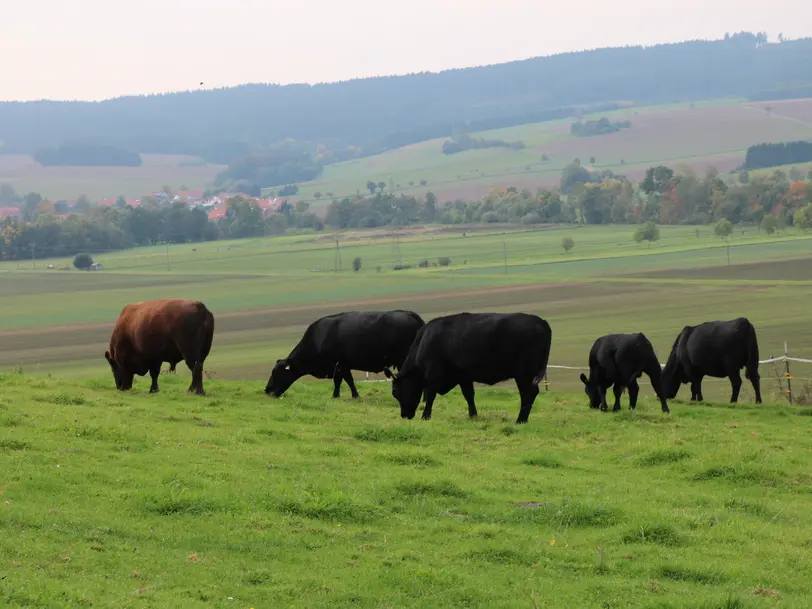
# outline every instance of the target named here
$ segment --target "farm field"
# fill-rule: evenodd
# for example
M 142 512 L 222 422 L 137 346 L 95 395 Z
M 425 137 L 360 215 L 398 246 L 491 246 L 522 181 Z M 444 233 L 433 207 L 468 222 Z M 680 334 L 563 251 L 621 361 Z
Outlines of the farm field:
M 299 198 L 310 199 L 315 192 L 331 192 L 340 197 L 366 191 L 367 180 L 394 185 L 396 190 L 408 193 L 434 192 L 442 200 L 481 198 L 495 185 L 534 189 L 540 186 L 558 186 L 561 169 L 575 158 L 596 169 L 610 169 L 634 179 L 641 178 L 648 167 L 658 164 L 691 166 L 700 171 L 711 165 L 724 172 L 732 170 L 743 162 L 747 147 L 757 143 L 798 140 L 812 138 L 812 100 L 793 100 L 764 103 L 748 103 L 737 100 L 703 103 L 626 109 L 584 117 L 592 120 L 606 115 L 613 120 L 631 120 L 632 128 L 603 136 L 579 138 L 570 135 L 571 119 L 526 125 L 472 134 L 486 139 L 523 140 L 527 148 L 517 151 L 495 148 L 445 155 L 440 151 L 444 139 L 423 142 L 371 157 L 328 166 L 319 180 L 301 186 Z M 541 154 L 548 154 L 549 160 L 542 163 Z M 421 180 L 427 180 L 427 187 L 419 187 Z
M 85 193 L 92 201 L 105 197 L 135 197 L 157 192 L 166 184 L 178 189 L 182 186 L 192 189 L 207 188 L 224 167 L 215 165 L 198 165 L 199 159 L 181 155 L 142 154 L 143 163 L 141 167 L 43 167 L 27 155 L 0 155 L 0 184 L 9 184 L 19 193 L 37 192 L 51 200 L 73 200 Z
M 648 247 L 630 241 L 631 226 L 517 230 L 454 232 L 426 229 L 403 230 L 398 237 L 383 231 L 176 246 L 167 248 L 146 248 L 97 256 L 105 270 L 94 272 L 44 270 L 45 260 L 34 271 L 16 263 L 0 263 L 0 370 L 21 367 L 29 374 L 55 374 L 62 378 L 89 378 L 108 373 L 103 354 L 114 321 L 125 303 L 164 297 L 194 298 L 206 302 L 216 317 L 215 344 L 206 368 L 215 379 L 266 380 L 274 361 L 286 355 L 313 319 L 343 310 L 409 308 L 427 318 L 458 311 L 527 311 L 549 319 L 554 333 L 551 364 L 584 367 L 591 342 L 603 333 L 643 331 L 652 341 L 663 362 L 683 325 L 714 319 L 750 318 L 758 329 L 762 359 L 782 353 L 785 340 L 796 357 L 812 357 L 812 329 L 808 322 L 808 304 L 812 289 L 812 238 L 794 232 L 768 238 L 751 229 L 731 238 L 729 267 L 726 243 L 710 235 L 710 228 L 663 227 L 661 240 Z M 549 378 L 556 391 L 581 391 L 576 372 L 552 369 Z M 765 370 L 765 394 L 776 400 L 784 399 L 775 378 L 777 367 Z M 708 381 L 708 399 L 723 399 L 730 390 L 726 381 Z M 559 246 L 563 235 L 572 235 L 577 245 L 568 255 Z M 450 258 L 449 266 L 417 267 L 423 258 L 433 264 L 442 257 Z M 335 238 L 339 241 L 342 269 L 337 273 Z M 392 265 L 402 259 L 411 269 L 393 272 Z M 363 260 L 360 272 L 352 272 L 351 263 L 356 256 Z M 812 377 L 812 369 L 799 373 L 800 378 Z M 47 261 L 60 268 L 70 261 Z M 745 399 L 752 399 L 751 390 L 745 386 Z
M 432 421 L 402 421 L 385 384 L 362 384 L 360 400 L 330 399 L 326 384 L 298 383 L 280 400 L 265 398 L 258 383 L 206 380 L 207 398 L 186 396 L 186 378 L 162 378 L 161 393 L 149 396 L 142 381 L 127 395 L 114 391 L 106 377 L 78 382 L 12 373 L 0 375 L 0 531 L 0 604 L 4 607 L 366 607 L 454 607 L 805 608 L 812 593 L 808 517 L 812 504 L 810 410 L 795 407 L 672 403 L 672 414 L 662 415 L 656 402 L 644 398 L 635 412 L 603 413 L 589 410 L 583 397 L 552 393 L 539 396 L 527 426 L 513 425 L 519 403 L 514 389 L 478 390 L 480 418 L 469 422 L 464 402 L 455 392 L 438 400 Z

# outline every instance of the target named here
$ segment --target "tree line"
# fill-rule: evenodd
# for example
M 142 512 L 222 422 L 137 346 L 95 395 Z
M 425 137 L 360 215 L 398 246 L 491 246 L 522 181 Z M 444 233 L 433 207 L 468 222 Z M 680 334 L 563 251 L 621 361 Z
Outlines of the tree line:
M 84 144 L 64 144 L 38 149 L 34 154 L 35 160 L 44 166 L 124 166 L 135 167 L 142 166 L 141 154 L 113 146 Z
M 507 148 L 514 150 L 522 150 L 525 146 L 524 142 L 520 140 L 509 142 L 499 139 L 488 139 L 473 137 L 466 133 L 462 133 L 453 137 L 443 143 L 442 148 L 443 154 L 449 155 L 458 153 L 469 150 L 500 147 Z
M 780 89 L 784 83 L 812 84 L 812 38 L 770 44 L 761 33 L 739 33 L 720 40 L 602 49 L 510 62 L 499 65 L 313 85 L 248 85 L 225 89 L 118 98 L 98 103 L 68 102 L 0 103 L 4 153 L 26 153 L 71 142 L 87 142 L 145 153 L 192 154 L 222 164 L 291 139 L 306 144 L 316 157 L 318 144 L 326 146 L 338 160 L 348 155 L 375 154 L 384 149 L 451 135 L 455 126 L 464 125 L 471 131 L 574 115 L 571 109 L 597 108 L 623 99 L 642 104 L 747 96 L 757 91 Z
M 806 163 L 812 161 L 812 141 L 795 141 L 783 143 L 763 143 L 749 147 L 747 151 L 744 165 L 744 169 L 754 169 L 774 167 L 799 163 Z
M 618 121 L 612 122 L 604 116 L 597 120 L 577 121 L 571 125 L 571 134 L 580 137 L 585 137 L 608 134 L 616 132 L 622 129 L 631 127 L 631 121 Z
M 4 260 L 69 256 L 82 252 L 97 252 L 164 243 L 180 243 L 281 234 L 291 230 L 321 231 L 326 227 L 338 229 L 437 224 L 627 224 L 640 226 L 641 239 L 652 241 L 652 225 L 718 225 L 723 221 L 733 225 L 744 223 L 758 226 L 768 233 L 794 226 L 803 230 L 812 230 L 812 171 L 805 177 L 797 170 L 752 176 L 746 171 L 726 180 L 712 168 L 700 175 L 687 166 L 676 170 L 663 166 L 651 167 L 639 183 L 608 171 L 595 172 L 574 161 L 562 171 L 560 188 L 523 189 L 495 187 L 481 200 L 440 202 L 432 191 L 420 196 L 391 193 L 371 182 L 370 194 L 331 200 L 323 219 L 313 213 L 308 202 L 286 203 L 276 212 L 265 215 L 251 199 L 236 196 L 227 202 L 226 218 L 210 221 L 205 211 L 178 203 L 165 205 L 147 197 L 139 207 L 131 207 L 122 199 L 113 207 L 97 208 L 81 197 L 73 213 L 61 220 L 62 209 L 33 192 L 20 198 L 9 186 L 0 186 L 0 203 L 16 203 L 23 211 L 23 219 L 0 219 L 0 254 Z

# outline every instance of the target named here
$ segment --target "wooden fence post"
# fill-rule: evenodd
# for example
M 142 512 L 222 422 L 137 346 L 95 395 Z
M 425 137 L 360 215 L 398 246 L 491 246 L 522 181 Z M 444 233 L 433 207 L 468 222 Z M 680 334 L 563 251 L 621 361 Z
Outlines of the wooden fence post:
M 788 346 L 786 342 L 784 344 L 785 367 L 786 371 L 787 387 L 788 400 L 790 405 L 793 405 L 792 393 L 791 380 L 790 367 L 788 355 Z

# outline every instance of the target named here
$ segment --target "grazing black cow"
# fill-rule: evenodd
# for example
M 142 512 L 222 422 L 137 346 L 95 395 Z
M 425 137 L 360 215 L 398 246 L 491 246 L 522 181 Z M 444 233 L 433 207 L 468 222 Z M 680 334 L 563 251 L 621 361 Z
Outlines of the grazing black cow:
M 682 383 L 691 383 L 692 401 L 703 401 L 701 385 L 704 376 L 730 379 L 732 388 L 731 403 L 737 402 L 742 383 L 740 371 L 744 367 L 746 377 L 751 381 L 755 394 L 757 404 L 761 403 L 758 344 L 755 329 L 748 319 L 742 317 L 729 321 L 709 321 L 696 326 L 686 326 L 676 338 L 662 375 L 666 399 L 674 399 Z
M 458 385 L 468 405 L 470 418 L 477 416 L 474 398 L 474 382 L 491 385 L 514 378 L 521 396 L 521 409 L 516 423 L 526 423 L 535 399 L 539 392 L 538 385 L 546 373 L 551 342 L 551 329 L 546 321 L 537 316 L 521 313 L 502 314 L 492 313 L 461 313 L 432 320 L 420 330 L 400 371 L 396 376 L 386 369 L 387 376 L 393 379 L 392 393 L 401 406 L 401 417 L 410 419 L 414 417 L 422 395 L 426 396 L 422 417 L 425 421 L 431 418 L 433 403 L 437 394 L 444 395 Z
M 661 403 L 662 412 L 668 413 L 669 409 L 664 398 L 664 394 L 661 384 L 661 368 L 651 343 L 643 333 L 634 334 L 615 334 L 604 336 L 596 340 L 591 349 L 589 356 L 589 379 L 582 373 L 580 377 L 585 386 L 585 391 L 590 400 L 590 407 L 607 411 L 606 393 L 609 387 L 613 386 L 615 401 L 613 411 L 620 411 L 620 398 L 624 389 L 628 387 L 630 408 L 635 410 L 639 391 L 637 380 L 644 372 L 648 375 L 655 392 Z
M 420 316 L 411 311 L 396 310 L 387 312 L 348 312 L 322 317 L 309 325 L 300 341 L 287 358 L 277 361 L 265 389 L 266 394 L 279 398 L 299 377 L 311 375 L 317 378 L 332 378 L 334 382 L 333 398 L 339 398 L 342 380 L 346 381 L 354 398 L 359 397 L 350 370 L 381 372 L 387 367 L 401 367 L 415 336 L 424 323 Z

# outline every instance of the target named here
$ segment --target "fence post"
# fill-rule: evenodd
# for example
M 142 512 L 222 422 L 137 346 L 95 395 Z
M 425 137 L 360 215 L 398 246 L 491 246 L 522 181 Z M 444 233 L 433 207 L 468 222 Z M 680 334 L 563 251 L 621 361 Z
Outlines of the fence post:
M 546 371 L 544 377 L 544 381 L 545 391 L 548 392 L 549 392 L 549 384 L 547 376 L 547 375 Z
M 784 352 L 786 373 L 787 385 L 788 400 L 790 405 L 793 405 L 792 393 L 791 380 L 790 367 L 788 353 L 788 346 L 786 341 L 784 344 Z

